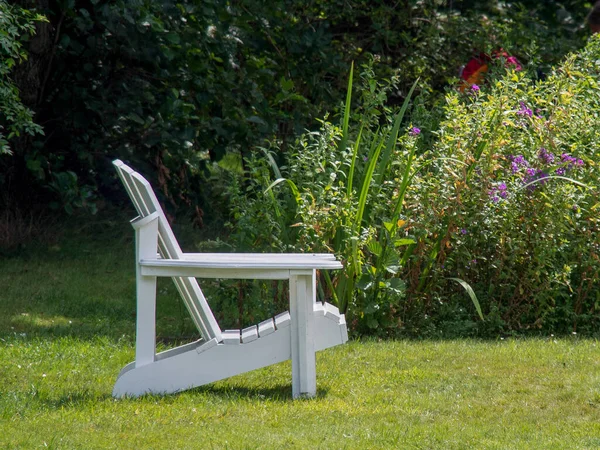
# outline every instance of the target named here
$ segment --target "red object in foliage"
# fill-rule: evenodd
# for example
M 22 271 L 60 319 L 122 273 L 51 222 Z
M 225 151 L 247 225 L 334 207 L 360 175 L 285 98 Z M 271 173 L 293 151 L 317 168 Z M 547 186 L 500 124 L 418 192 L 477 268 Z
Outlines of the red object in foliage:
M 506 67 L 514 66 L 515 71 L 521 71 L 522 67 L 517 58 L 513 56 L 508 55 L 508 53 L 502 49 L 500 49 L 493 52 L 492 56 L 482 53 L 470 59 L 461 72 L 460 78 L 464 81 L 458 89 L 462 92 L 466 88 L 473 85 L 482 84 L 484 80 L 484 76 L 487 72 L 489 68 L 489 64 L 492 60 L 496 60 L 500 58 L 504 58 Z
M 465 66 L 461 74 L 461 78 L 466 81 L 470 79 L 475 73 L 479 73 L 485 65 L 485 71 L 487 71 L 488 62 L 491 60 L 490 56 L 484 53 L 480 53 L 478 56 L 472 58 Z

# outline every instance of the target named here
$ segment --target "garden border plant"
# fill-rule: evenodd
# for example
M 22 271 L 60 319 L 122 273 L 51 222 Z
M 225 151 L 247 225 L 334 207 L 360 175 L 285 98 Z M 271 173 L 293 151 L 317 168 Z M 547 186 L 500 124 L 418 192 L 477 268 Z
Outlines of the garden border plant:
M 463 161 L 463 167 L 451 171 L 439 164 L 433 164 L 429 177 L 420 179 L 409 201 L 414 215 L 422 218 L 415 225 L 422 230 L 409 266 L 415 276 L 410 278 L 411 297 L 430 304 L 430 315 L 450 314 L 459 334 L 467 331 L 459 324 L 468 322 L 467 315 L 460 312 L 444 282 L 449 273 L 458 273 L 471 281 L 488 316 L 487 323 L 472 328 L 468 333 L 547 332 L 593 331 L 598 325 L 598 300 L 593 295 L 597 286 L 599 269 L 597 252 L 599 240 L 596 211 L 598 203 L 597 166 L 598 127 L 593 118 L 598 105 L 598 69 L 595 62 L 600 51 L 597 37 L 592 37 L 585 49 L 570 56 L 544 81 L 532 81 L 526 73 L 508 72 L 481 89 L 474 89 L 465 95 L 450 93 L 447 97 L 446 119 L 442 122 L 435 145 L 423 158 L 441 155 Z M 424 198 L 432 201 L 427 209 L 423 208 Z
M 393 114 L 383 96 L 394 84 L 377 82 L 368 64 L 361 66 L 360 83 L 348 82 L 362 97 L 360 105 L 351 111 L 352 88 L 348 92 L 339 127 L 325 118 L 319 131 L 308 132 L 296 141 L 286 165 L 278 168 L 272 159 L 258 158 L 247 163 L 262 177 L 246 179 L 246 188 L 256 199 L 243 205 L 237 216 L 244 217 L 257 210 L 278 226 L 268 228 L 250 227 L 252 240 L 285 243 L 279 250 L 335 251 L 347 263 L 344 272 L 322 282 L 323 294 L 335 296 L 358 333 L 438 335 L 484 335 L 517 332 L 591 332 L 597 328 L 600 299 L 594 297 L 600 271 L 600 236 L 595 212 L 599 206 L 596 178 L 599 162 L 593 149 L 600 143 L 600 131 L 594 120 L 594 111 L 599 108 L 596 58 L 600 50 L 597 36 L 582 51 L 572 54 L 543 81 L 532 79 L 526 70 L 517 73 L 502 67 L 499 74 L 490 73 L 486 85 L 463 94 L 449 90 L 444 115 L 431 148 L 424 148 L 420 130 L 415 124 L 401 125 L 403 111 Z M 476 308 L 467 308 L 461 288 L 467 292 Z M 231 189 L 232 198 L 249 198 Z M 477 315 L 486 317 L 486 321 L 476 321 Z

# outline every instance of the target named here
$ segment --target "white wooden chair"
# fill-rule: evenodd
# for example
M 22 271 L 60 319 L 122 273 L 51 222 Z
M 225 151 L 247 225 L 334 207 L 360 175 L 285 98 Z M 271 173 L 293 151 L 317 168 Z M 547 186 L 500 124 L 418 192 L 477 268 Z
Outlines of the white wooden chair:
M 348 341 L 345 317 L 332 304 L 316 302 L 315 269 L 339 269 L 343 266 L 330 254 L 267 254 L 247 253 L 223 254 L 182 252 L 154 193 L 146 179 L 119 160 L 113 162 L 139 215 L 132 222 L 136 237 L 136 268 L 137 302 L 136 351 L 135 361 L 124 367 L 119 375 L 113 391 L 115 397 L 142 395 L 146 393 L 171 393 L 198 386 L 290 359 L 292 360 L 292 393 L 294 398 L 300 396 L 314 396 L 316 392 L 315 352 Z M 221 330 L 195 278 L 289 280 L 290 310 L 243 330 Z M 201 335 L 198 341 L 156 354 L 155 343 L 156 277 L 171 277 Z

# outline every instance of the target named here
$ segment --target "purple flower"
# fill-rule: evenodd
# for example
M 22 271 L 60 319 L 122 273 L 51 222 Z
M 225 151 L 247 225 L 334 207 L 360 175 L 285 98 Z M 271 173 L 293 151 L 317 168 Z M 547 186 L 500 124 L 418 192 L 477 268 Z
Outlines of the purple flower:
M 531 174 L 528 170 L 527 176 L 523 179 L 523 183 L 526 184 L 532 183 L 538 181 L 538 183 L 534 183 L 526 188 L 530 191 L 534 191 L 538 184 L 545 184 L 549 175 L 545 172 L 539 169 L 538 170 L 532 169 L 533 171 Z
M 474 84 L 471 86 L 471 90 L 475 92 L 476 92 L 480 91 L 480 87 L 476 84 Z
M 524 102 L 520 102 L 520 109 L 521 110 L 517 111 L 517 115 L 521 115 L 523 116 L 528 115 L 526 116 L 532 117 L 533 113 L 533 111 L 526 106 Z
M 492 188 L 488 193 L 493 203 L 496 203 L 500 201 L 500 198 L 504 199 L 508 199 L 508 195 L 507 186 L 505 182 L 501 182 L 496 186 L 492 187 Z
M 461 234 L 465 235 L 467 234 L 467 230 L 464 228 L 463 228 L 460 230 Z
M 413 127 L 409 132 L 410 135 L 415 136 L 420 134 L 421 132 L 421 130 L 417 127 Z
M 545 148 L 541 148 L 539 154 L 539 159 L 544 163 L 548 165 L 552 164 L 554 162 L 555 158 L 554 154 L 550 152 L 548 152 Z
M 518 172 L 519 171 L 521 167 L 529 167 L 528 161 L 520 154 L 516 156 L 511 156 L 510 159 L 512 160 L 511 167 L 513 174 Z
M 558 175 L 565 175 L 566 171 L 567 170 L 563 167 L 559 167 L 561 168 L 557 168 L 555 172 Z
M 368 160 L 368 156 L 364 156 L 363 159 L 364 162 L 367 162 Z
M 576 167 L 581 167 L 584 165 L 584 161 L 580 159 L 574 157 L 564 152 L 561 156 L 561 161 L 566 164 L 566 170 L 560 174 L 564 174 L 567 170 L 570 170 Z M 558 174 L 558 169 L 557 172 Z
M 561 156 L 561 161 L 566 162 L 574 162 L 575 160 L 575 158 L 566 153 L 563 153 Z

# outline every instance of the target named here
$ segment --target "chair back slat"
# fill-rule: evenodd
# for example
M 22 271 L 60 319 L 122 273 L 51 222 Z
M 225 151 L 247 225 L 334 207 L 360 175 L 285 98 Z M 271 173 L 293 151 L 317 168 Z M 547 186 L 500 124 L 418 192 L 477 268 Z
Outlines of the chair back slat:
M 163 211 L 148 181 L 136 172 L 133 172 L 132 179 L 137 192 L 139 193 L 140 199 L 147 210 L 149 215 L 154 212 L 158 212 L 159 216 L 159 235 L 162 237 L 161 254 L 164 258 L 181 259 L 182 252 L 178 243 Z
M 117 159 L 114 164 L 121 179 L 139 215 L 144 217 L 155 212 L 159 214 L 158 250 L 162 257 L 168 259 L 179 259 L 183 256 L 181 249 L 175 237 L 159 202 L 149 182 L 142 176 Z M 191 277 L 172 277 L 173 281 L 177 288 L 195 324 L 205 340 L 216 338 L 221 341 L 221 331 L 215 318 L 195 278 Z
M 131 177 L 131 173 L 134 171 L 119 160 L 115 160 L 113 163 L 117 170 L 117 173 L 123 184 L 137 212 L 141 217 L 145 217 L 149 213 L 143 210 L 134 187 L 132 178 Z

